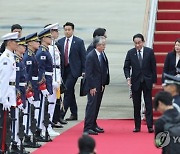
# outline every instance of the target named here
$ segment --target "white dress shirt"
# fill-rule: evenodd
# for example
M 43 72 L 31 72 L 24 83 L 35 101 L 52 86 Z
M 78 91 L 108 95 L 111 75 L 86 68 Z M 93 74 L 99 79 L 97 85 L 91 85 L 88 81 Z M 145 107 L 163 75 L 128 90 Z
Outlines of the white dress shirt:
M 176 67 L 178 63 L 178 62 L 180 58 L 179 54 L 176 53 Z
M 70 50 L 73 38 L 73 35 L 69 38 L 66 37 L 64 45 L 64 51 L 65 53 L 66 42 L 67 44 L 67 39 L 69 39 L 68 44 L 68 64 L 69 62 L 69 58 Z
M 143 60 L 143 56 L 144 48 L 143 46 L 141 50 L 140 49 L 141 52 L 140 53 Z M 137 53 L 139 59 L 139 50 L 137 50 Z

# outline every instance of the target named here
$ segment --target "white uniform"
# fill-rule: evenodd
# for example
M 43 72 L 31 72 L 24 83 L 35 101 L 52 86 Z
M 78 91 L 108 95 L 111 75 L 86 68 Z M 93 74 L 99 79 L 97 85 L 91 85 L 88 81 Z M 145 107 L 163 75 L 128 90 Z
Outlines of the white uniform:
M 16 64 L 14 56 L 15 56 L 13 52 L 12 52 L 7 49 L 5 49 L 4 53 L 1 55 L 0 60 L 0 80 L 0 103 L 2 103 L 4 107 L 4 105 L 6 105 L 10 107 L 12 106 L 16 106 L 16 91 L 15 84 L 13 85 L 10 84 L 15 83 L 16 77 Z M 18 125 L 19 121 L 18 114 L 19 113 L 17 108 L 15 108 L 15 118 L 18 119 L 14 122 L 13 129 L 14 139 L 19 145 L 20 143 L 20 141 L 18 135 L 17 136 L 18 130 Z
M 52 45 L 48 46 L 49 47 L 49 51 L 52 57 L 53 61 L 53 68 L 54 66 L 53 71 L 53 94 L 49 96 L 48 95 L 48 100 L 49 102 L 53 102 L 55 104 L 49 104 L 49 108 L 48 111 L 50 115 L 50 121 L 52 121 L 53 116 L 56 102 L 57 98 L 56 94 L 57 90 L 57 88 L 60 88 L 61 79 L 61 75 L 60 62 L 61 64 L 60 57 L 60 52 L 55 44 L 53 47 L 53 43 L 52 41 Z
M 4 105 L 5 104 L 9 105 L 9 107 L 12 106 L 16 106 L 16 94 L 15 85 L 10 85 L 11 82 L 14 82 L 15 84 L 16 76 L 16 63 L 14 57 L 14 53 L 13 53 L 7 49 L 3 52 L 3 53 L 0 58 L 0 103 Z

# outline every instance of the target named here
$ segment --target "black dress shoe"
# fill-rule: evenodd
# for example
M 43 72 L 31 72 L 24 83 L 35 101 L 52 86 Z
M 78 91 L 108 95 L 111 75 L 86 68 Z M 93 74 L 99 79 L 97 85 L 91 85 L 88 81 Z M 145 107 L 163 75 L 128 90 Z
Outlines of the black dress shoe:
M 65 120 L 61 118 L 60 117 L 59 122 L 62 124 L 66 124 L 69 123 Z
M 132 131 L 135 132 L 140 132 L 140 129 L 138 128 L 136 128 Z
M 148 132 L 151 133 L 155 132 L 154 131 L 154 129 L 152 128 L 148 128 Z
M 70 117 L 65 120 L 70 121 L 78 120 L 77 116 L 75 116 L 71 115 Z
M 60 122 L 56 122 L 58 123 L 53 123 L 51 124 L 53 128 L 63 128 L 63 124 L 62 126 Z
M 26 135 L 24 141 L 23 146 L 29 148 L 38 148 L 42 146 L 36 142 L 36 137 L 34 142 L 31 141 L 31 137 L 27 135 L 27 137 Z
M 41 142 L 47 142 L 45 137 L 41 135 L 41 130 L 40 129 L 36 131 L 35 135 L 36 141 Z
M 16 143 L 13 143 L 11 147 L 11 153 L 15 154 L 19 154 L 20 152 L 20 150 Z
M 91 129 L 88 129 L 90 130 L 83 132 L 90 135 L 98 135 L 98 133 Z
M 99 129 L 97 126 L 95 129 L 93 129 L 95 132 L 100 133 L 104 133 L 104 130 L 103 129 Z
M 99 130 L 103 130 L 104 132 L 104 129 L 98 126 L 95 127 L 99 129 Z

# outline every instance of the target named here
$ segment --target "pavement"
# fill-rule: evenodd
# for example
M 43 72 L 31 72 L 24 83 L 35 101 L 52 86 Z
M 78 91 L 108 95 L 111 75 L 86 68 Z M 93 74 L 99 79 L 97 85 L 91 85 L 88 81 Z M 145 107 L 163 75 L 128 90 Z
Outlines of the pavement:
M 79 0 L 73 1 L 69 0 L 63 1 L 54 0 L 48 1 L 38 0 L 19 0 L 15 2 L 11 0 L 1 0 L 0 3 L 1 8 L 0 11 L 0 36 L 1 36 L 9 32 L 11 24 L 20 23 L 23 27 L 23 36 L 35 32 L 39 32 L 42 30 L 43 26 L 49 23 L 54 23 L 58 22 L 62 25 L 69 20 L 75 24 L 75 35 L 83 39 L 86 47 L 91 43 L 93 30 L 99 27 L 103 27 L 107 29 L 107 45 L 105 51 L 109 61 L 111 80 L 110 85 L 106 87 L 99 115 L 99 119 L 112 119 L 133 118 L 133 111 L 132 102 L 129 96 L 128 87 L 123 72 L 123 66 L 125 57 L 128 50 L 133 47 L 132 37 L 134 34 L 143 32 L 143 25 L 146 1 L 142 0 L 110 0 L 93 0 L 89 1 Z M 78 121 L 70 122 L 61 129 L 57 129 L 55 130 L 61 133 L 75 125 L 84 119 L 86 105 L 87 101 L 86 97 L 79 97 L 79 84 L 80 80 L 77 81 L 76 88 L 76 96 L 78 107 Z M 63 29 L 60 32 L 60 37 L 63 37 Z M 70 114 L 68 110 L 65 118 L 69 117 Z M 27 149 L 33 151 L 35 149 Z

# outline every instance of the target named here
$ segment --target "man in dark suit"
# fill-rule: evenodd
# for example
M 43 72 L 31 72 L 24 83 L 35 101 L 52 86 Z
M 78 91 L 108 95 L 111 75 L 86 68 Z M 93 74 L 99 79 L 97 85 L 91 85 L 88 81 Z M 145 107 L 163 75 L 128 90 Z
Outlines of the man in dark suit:
M 92 135 L 98 135 L 98 133 L 103 133 L 104 131 L 104 129 L 99 127 L 96 122 L 97 117 L 99 112 L 100 107 L 103 93 L 104 91 L 105 85 L 108 85 L 109 83 L 109 75 L 108 66 L 107 57 L 104 56 L 103 52 L 105 48 L 106 42 L 106 41 L 105 37 L 101 36 L 94 38 L 93 44 L 95 49 L 94 49 L 87 55 L 86 64 L 86 85 L 88 93 L 87 95 L 88 99 L 86 110 L 84 126 L 84 132 L 85 132 Z
M 103 37 L 107 38 L 106 31 L 106 29 L 104 28 L 99 28 L 95 29 L 95 30 L 93 34 L 93 39 L 97 36 L 105 36 Z M 94 47 L 93 42 L 88 46 L 87 50 L 86 55 L 88 55 L 88 53 L 94 49 Z
M 141 106 L 141 96 L 143 90 L 146 112 L 145 114 L 146 116 L 146 120 L 149 134 L 153 132 L 153 124 L 152 103 L 152 93 L 151 95 L 152 88 L 156 82 L 157 78 L 156 69 L 156 63 L 154 53 L 152 49 L 144 46 L 144 38 L 142 34 L 137 34 L 133 36 L 133 39 L 135 47 L 135 48 L 130 49 L 127 54 L 126 57 L 124 64 L 124 73 L 127 80 L 128 84 L 131 88 L 132 92 L 132 96 L 133 102 L 134 110 L 135 130 L 134 128 L 133 132 L 140 132 L 141 128 L 141 118 L 140 114 Z
M 71 116 L 65 120 L 76 120 L 78 119 L 77 110 L 77 105 L 74 92 L 74 87 L 78 78 L 79 77 L 84 75 L 85 71 L 85 58 L 86 52 L 83 40 L 73 35 L 74 29 L 74 24 L 69 22 L 68 22 L 63 26 L 64 28 L 65 37 L 59 40 L 58 39 L 57 45 L 61 53 L 61 71 L 63 80 L 67 88 L 67 91 L 65 91 L 64 96 L 64 106 L 65 112 L 62 112 L 61 116 L 63 116 L 60 118 L 64 118 L 65 114 L 70 106 Z

